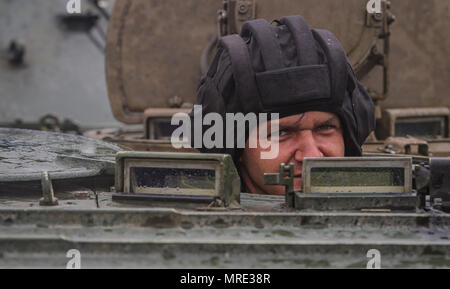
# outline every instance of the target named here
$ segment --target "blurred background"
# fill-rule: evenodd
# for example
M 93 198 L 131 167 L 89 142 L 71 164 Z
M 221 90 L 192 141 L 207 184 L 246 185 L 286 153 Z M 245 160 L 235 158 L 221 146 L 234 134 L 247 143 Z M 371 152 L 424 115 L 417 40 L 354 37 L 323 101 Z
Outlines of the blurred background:
M 186 107 L 195 100 L 195 90 L 201 74 L 201 58 L 219 28 L 218 12 L 224 5 L 222 0 L 149 1 L 105 0 L 81 0 L 81 14 L 69 14 L 66 10 L 68 0 L 0 0 L 0 126 L 8 127 L 39 128 L 43 126 L 66 125 L 64 132 L 76 127 L 81 131 L 94 128 L 119 127 L 127 123 L 142 126 L 143 117 L 126 118 L 120 109 L 141 113 L 149 107 Z M 302 14 L 312 27 L 331 29 L 343 43 L 355 66 L 381 55 L 388 64 L 388 83 L 383 83 L 383 60 L 360 70 L 359 76 L 365 86 L 375 94 L 374 99 L 383 99 L 383 86 L 388 86 L 387 99 L 377 101 L 380 116 L 383 108 L 432 107 L 450 107 L 450 39 L 448 30 L 450 26 L 450 0 L 392 0 L 389 13 L 395 17 L 389 27 L 389 50 L 387 54 L 379 30 L 375 33 L 369 29 L 365 12 L 366 0 L 319 0 L 287 1 L 254 0 L 256 7 L 251 16 L 271 19 L 290 14 Z M 120 78 L 113 74 L 118 61 L 122 68 Z M 120 56 L 114 48 L 123 45 Z M 214 49 L 210 49 L 205 58 L 210 59 Z M 109 54 L 107 44 L 107 34 L 110 39 Z M 111 73 L 107 78 L 108 60 Z M 135 97 L 138 101 L 122 100 Z M 110 26 L 115 31 L 107 32 Z
M 37 124 L 41 118 L 49 114 L 59 118 L 61 122 L 66 119 L 82 127 L 116 126 L 119 124 L 112 115 L 107 94 L 105 74 L 105 57 L 104 50 L 108 21 L 107 16 L 113 7 L 114 1 L 81 1 L 83 19 L 71 19 L 66 10 L 67 0 L 0 0 L 0 48 L 2 52 L 0 63 L 0 125 L 7 126 L 28 123 L 28 127 L 33 127 L 32 123 Z

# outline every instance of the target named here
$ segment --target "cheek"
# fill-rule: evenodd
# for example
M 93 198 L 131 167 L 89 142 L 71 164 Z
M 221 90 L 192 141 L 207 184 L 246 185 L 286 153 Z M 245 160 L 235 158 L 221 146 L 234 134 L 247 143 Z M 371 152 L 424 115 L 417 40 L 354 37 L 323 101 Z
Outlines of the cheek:
M 247 149 L 249 148 L 245 149 L 242 155 L 242 161 L 244 162 L 248 172 L 252 179 L 258 182 L 259 184 L 259 178 L 257 178 L 261 173 L 262 170 L 265 165 L 263 160 L 261 160 L 260 155 L 260 150 L 258 149 Z
M 299 144 L 297 139 L 293 138 L 279 143 L 279 153 L 278 157 L 279 163 L 288 163 L 288 162 L 293 160 L 296 152 L 299 148 Z
M 280 164 L 283 163 L 287 165 L 292 162 L 293 163 L 295 163 L 294 157 L 296 150 L 296 144 L 293 140 L 292 142 L 287 141 L 285 142 L 280 142 L 279 145 L 278 154 L 276 158 L 269 160 L 263 160 L 267 162 L 266 169 L 267 167 L 267 172 L 279 172 L 280 170 Z
M 281 144 L 280 146 L 279 153 L 277 157 L 273 159 L 261 159 L 261 150 L 257 149 L 245 149 L 242 156 L 242 160 L 245 164 L 247 168 L 248 172 L 250 176 L 261 188 L 263 187 L 269 192 L 273 194 L 284 194 L 284 190 L 281 186 L 280 188 L 273 186 L 264 186 L 263 177 L 264 173 L 275 173 L 279 172 L 281 163 L 289 163 L 293 155 L 286 153 L 287 150 L 282 148 Z
M 344 137 L 340 134 L 335 134 L 331 136 L 326 136 L 316 138 L 320 148 L 325 157 L 337 157 L 344 156 L 345 152 L 345 146 L 343 138 Z
M 243 159 L 248 165 L 249 170 L 251 170 L 250 173 L 253 171 L 259 171 L 258 173 L 264 172 L 269 173 L 274 172 L 278 172 L 280 167 L 280 163 L 288 163 L 292 159 L 294 150 L 292 150 L 290 145 L 285 145 L 284 143 L 280 143 L 279 146 L 278 153 L 275 158 L 271 159 L 261 159 L 261 151 L 269 151 L 257 148 L 253 149 L 249 148 L 245 149 L 243 155 Z
M 302 188 L 302 179 L 300 178 L 294 178 L 294 190 L 296 191 L 300 191 Z

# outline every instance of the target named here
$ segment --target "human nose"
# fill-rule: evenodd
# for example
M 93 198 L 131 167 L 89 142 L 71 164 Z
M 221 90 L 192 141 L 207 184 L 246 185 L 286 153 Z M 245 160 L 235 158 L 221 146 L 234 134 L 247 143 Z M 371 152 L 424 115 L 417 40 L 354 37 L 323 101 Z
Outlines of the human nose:
M 311 131 L 305 131 L 305 132 L 301 134 L 300 133 L 296 142 L 297 145 L 294 157 L 295 160 L 301 162 L 306 157 L 322 157 L 324 156 L 322 152 L 319 148 L 315 140 Z

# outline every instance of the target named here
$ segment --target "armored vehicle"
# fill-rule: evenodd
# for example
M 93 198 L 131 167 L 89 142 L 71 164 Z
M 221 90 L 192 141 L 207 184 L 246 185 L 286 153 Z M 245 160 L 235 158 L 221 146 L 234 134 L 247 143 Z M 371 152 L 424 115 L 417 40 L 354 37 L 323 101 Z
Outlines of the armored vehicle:
M 382 100 L 395 98 L 405 84 L 392 76 L 393 62 L 405 50 L 396 40 L 394 26 L 402 23 L 401 18 L 410 20 L 425 7 L 416 0 L 417 8 L 403 1 L 383 2 L 381 14 L 371 14 L 366 12 L 366 1 L 355 0 L 338 3 L 332 0 L 310 1 L 264 0 L 180 1 L 116 0 L 109 21 L 106 44 L 106 79 L 111 108 L 116 119 L 124 123 L 143 125 L 143 129 L 133 131 L 113 128 L 87 131 L 85 136 L 10 128 L 0 129 L 0 267 L 102 268 L 354 268 L 450 268 L 450 161 L 448 157 L 448 99 L 443 97 L 439 103 L 446 107 L 406 111 L 403 100 L 384 108 Z M 194 101 L 197 83 L 212 57 L 218 37 L 238 31 L 244 21 L 255 18 L 275 19 L 291 14 L 302 14 L 311 26 L 332 30 L 342 42 L 358 76 L 368 88 L 376 104 L 381 128 L 365 146 L 366 154 L 360 158 L 305 159 L 303 170 L 303 185 L 300 191 L 293 190 L 293 167 L 289 164 L 280 164 L 280 172 L 264 174 L 266 184 L 285 187 L 285 196 L 255 195 L 241 192 L 239 173 L 229 155 L 201 154 L 193 150 L 174 150 L 169 139 L 173 128 L 169 121 L 175 112 L 189 112 Z M 405 137 L 409 141 L 398 150 L 379 138 Z M 421 19 L 437 29 L 448 22 L 448 18 L 429 16 Z M 449 6 L 447 2 L 435 0 L 428 8 L 431 14 Z M 420 127 L 414 145 L 408 137 L 416 123 Z M 406 92 L 413 100 L 420 85 Z M 398 17 L 393 25 L 393 11 Z M 436 92 L 443 85 L 436 82 Z

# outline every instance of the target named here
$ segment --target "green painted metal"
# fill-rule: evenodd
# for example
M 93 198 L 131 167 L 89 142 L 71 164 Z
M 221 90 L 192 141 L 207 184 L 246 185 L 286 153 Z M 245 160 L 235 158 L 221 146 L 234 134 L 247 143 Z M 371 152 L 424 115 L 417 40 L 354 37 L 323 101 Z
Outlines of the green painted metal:
M 167 153 L 119 152 L 116 157 L 116 190 L 111 188 L 114 176 L 107 172 L 90 178 L 63 179 L 44 182 L 45 186 L 54 185 L 54 196 L 59 202 L 53 206 L 45 206 L 40 201 L 43 194 L 40 179 L 35 182 L 25 181 L 2 183 L 0 190 L 0 268 L 65 268 L 68 261 L 66 253 L 73 248 L 80 251 L 82 268 L 242 268 L 365 268 L 368 260 L 366 254 L 369 249 L 378 249 L 382 256 L 381 268 L 450 268 L 450 214 L 435 210 L 431 205 L 417 206 L 418 195 L 399 198 L 382 196 L 378 200 L 366 195 L 349 200 L 342 196 L 317 196 L 295 192 L 294 206 L 288 206 L 284 196 L 240 194 L 240 206 L 217 207 L 206 204 L 194 204 L 162 202 L 117 202 L 112 196 L 119 194 L 123 177 L 123 161 L 129 158 L 168 160 L 195 164 L 201 160 L 217 162 L 223 182 L 220 189 L 233 195 L 238 175 L 230 156 L 222 155 Z M 95 155 L 78 150 L 78 158 L 86 158 L 90 164 L 109 167 L 111 163 L 111 148 L 109 144 L 95 143 L 109 149 Z M 24 136 L 9 140 L 8 152 L 14 154 L 13 142 L 16 146 L 19 157 L 32 133 L 27 131 L 11 131 Z M 80 137 L 36 132 L 35 135 L 69 141 L 80 147 L 93 141 Z M 64 142 L 38 146 L 42 155 L 53 155 L 55 146 L 64 152 Z M 32 168 L 39 168 L 39 163 L 30 162 Z M 26 168 L 26 161 L 18 169 Z M 1 162 L 0 167 L 10 166 Z M 0 138 L 3 145 L 6 138 Z M 44 188 L 47 194 L 52 191 Z
M 42 172 L 46 171 L 50 176 L 54 180 L 83 178 L 99 176 L 105 173 L 114 174 L 114 157 L 117 152 L 126 149 L 120 146 L 98 140 L 67 134 L 28 130 L 0 128 L 0 158 L 1 162 L 0 171 L 0 183 L 8 183 L 31 181 L 40 181 Z

